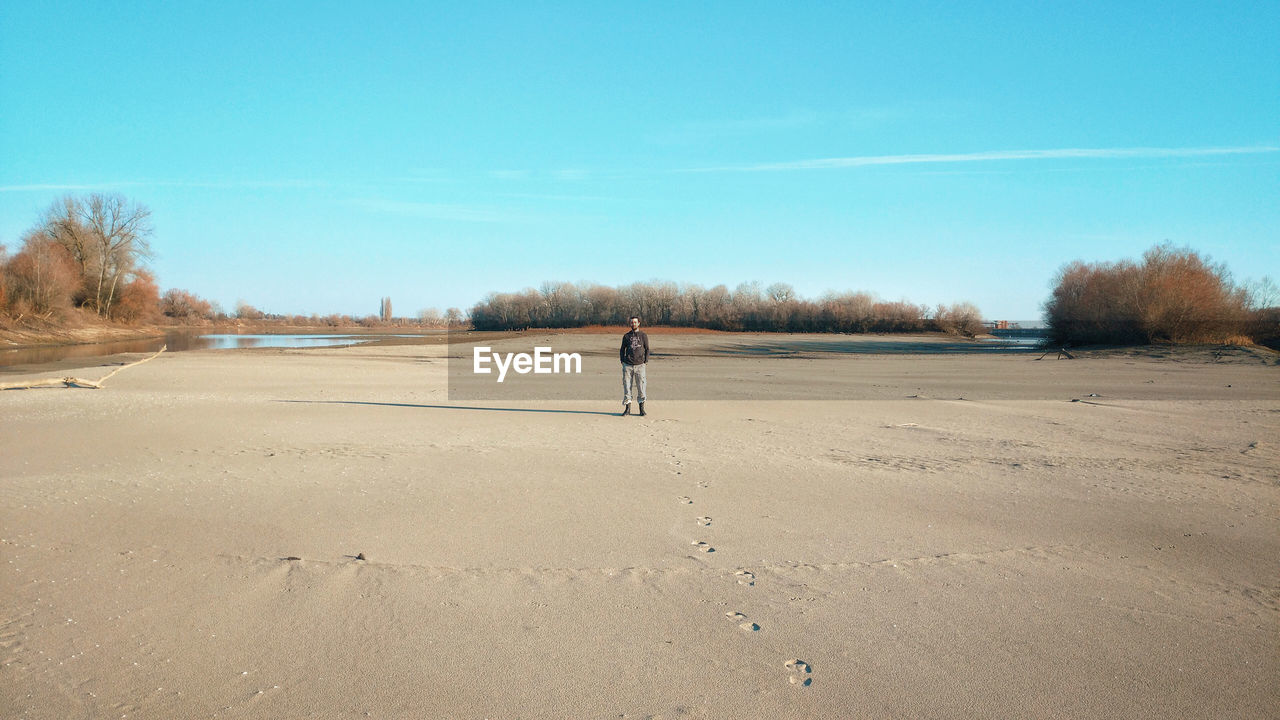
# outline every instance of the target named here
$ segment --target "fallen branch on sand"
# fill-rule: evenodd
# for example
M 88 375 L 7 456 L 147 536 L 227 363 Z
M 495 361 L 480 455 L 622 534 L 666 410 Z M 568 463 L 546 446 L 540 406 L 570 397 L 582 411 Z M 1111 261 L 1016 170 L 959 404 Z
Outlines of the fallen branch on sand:
M 0 390 L 23 389 L 30 389 L 42 387 L 54 387 L 59 386 L 101 389 L 107 380 L 123 370 L 143 363 L 153 359 L 167 349 L 167 345 L 161 347 L 156 353 L 146 358 L 120 366 L 96 381 L 73 377 L 56 378 L 10 383 L 0 383 Z
M 1074 359 L 1074 356 L 1070 353 L 1064 348 L 1059 348 L 1057 358 L 1055 359 L 1060 359 L 1064 356 L 1068 359 Z M 1037 360 L 1041 360 L 1054 350 L 1050 349 L 1040 356 Z

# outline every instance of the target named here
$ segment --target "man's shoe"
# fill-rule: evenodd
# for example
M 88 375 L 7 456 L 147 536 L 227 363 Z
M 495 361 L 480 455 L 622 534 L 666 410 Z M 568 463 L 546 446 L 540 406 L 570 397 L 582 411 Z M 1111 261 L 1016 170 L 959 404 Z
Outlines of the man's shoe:
M 639 416 L 646 416 L 645 404 L 642 400 L 639 404 Z
M 621 414 L 622 416 L 626 416 L 630 415 L 631 411 L 631 407 L 629 403 L 625 403 L 623 412 Z

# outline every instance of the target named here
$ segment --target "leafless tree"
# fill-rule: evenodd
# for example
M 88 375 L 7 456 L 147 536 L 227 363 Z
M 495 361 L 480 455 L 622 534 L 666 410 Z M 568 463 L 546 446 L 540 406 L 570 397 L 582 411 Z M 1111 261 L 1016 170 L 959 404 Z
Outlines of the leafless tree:
M 774 283 L 767 287 L 766 292 L 771 302 L 777 305 L 783 304 L 795 300 L 796 296 L 795 290 L 791 285 L 784 283 Z
M 809 332 L 916 332 L 940 328 L 937 318 L 930 317 L 927 308 L 904 301 L 879 302 L 869 293 L 826 294 L 819 302 L 799 298 L 790 284 L 776 283 L 763 290 L 759 282 L 742 283 L 732 294 L 723 284 L 707 289 L 697 285 L 680 285 L 662 280 L 613 288 L 594 284 L 544 283 L 538 291 L 530 288 L 517 293 L 491 293 L 471 310 L 471 323 L 477 330 L 520 329 L 535 327 L 573 327 L 589 324 L 624 324 L 629 315 L 638 314 L 647 325 L 693 326 L 720 330 L 743 330 Z M 953 331 L 968 334 L 981 325 L 978 309 L 967 303 L 941 308 Z
M 419 322 L 422 326 L 429 327 L 439 327 L 444 324 L 444 320 L 437 308 L 432 307 L 419 310 L 418 315 Z
M 238 300 L 235 309 L 235 315 L 238 319 L 247 320 L 263 320 L 266 314 L 244 300 Z
M 934 314 L 934 322 L 939 330 L 951 334 L 973 337 L 984 330 L 981 314 L 977 307 L 967 302 L 962 302 L 950 306 L 939 304 Z
M 56 202 L 47 212 L 37 232 L 63 246 L 79 269 L 81 285 L 76 302 L 92 308 L 100 317 L 111 318 L 113 304 L 122 285 L 132 281 L 143 262 L 152 256 L 149 241 L 153 231 L 150 221 L 151 213 L 148 208 L 115 194 L 92 194 L 82 199 L 69 195 Z

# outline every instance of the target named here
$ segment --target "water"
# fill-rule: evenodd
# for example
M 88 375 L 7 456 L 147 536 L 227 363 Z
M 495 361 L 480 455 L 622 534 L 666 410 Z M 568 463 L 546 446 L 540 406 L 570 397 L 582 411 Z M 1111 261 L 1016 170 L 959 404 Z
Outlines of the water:
M 90 358 L 99 359 L 122 353 L 153 353 L 167 345 L 167 352 L 210 349 L 215 350 L 250 348 L 307 348 L 351 346 L 391 337 L 419 337 L 415 334 L 206 334 L 188 331 L 173 331 L 161 337 L 80 345 L 33 347 L 0 350 L 0 369 L 11 368 L 15 371 L 26 371 L 31 367 Z M 989 339 L 975 343 L 967 341 L 916 343 L 908 336 L 880 341 L 861 340 L 842 343 L 835 339 L 816 342 L 767 343 L 759 347 L 747 348 L 734 347 L 735 354 L 785 355 L 800 351 L 872 353 L 975 353 L 1030 352 L 1039 350 L 1042 337 L 1014 337 Z
M 245 335 L 233 334 L 209 334 L 199 336 L 193 340 L 193 346 L 181 349 L 229 349 L 252 348 L 303 348 L 347 346 L 371 341 L 388 335 L 367 336 L 328 334 L 304 334 L 286 335 L 262 334 Z M 389 337 L 406 337 L 401 335 Z
M 26 347 L 0 350 L 0 368 L 49 364 L 80 358 L 100 358 L 123 353 L 153 353 L 167 345 L 167 352 L 208 349 L 269 348 L 305 348 L 350 346 L 389 337 L 414 337 L 414 335 L 296 334 L 206 334 L 187 331 L 168 332 L 162 337 L 67 346 Z

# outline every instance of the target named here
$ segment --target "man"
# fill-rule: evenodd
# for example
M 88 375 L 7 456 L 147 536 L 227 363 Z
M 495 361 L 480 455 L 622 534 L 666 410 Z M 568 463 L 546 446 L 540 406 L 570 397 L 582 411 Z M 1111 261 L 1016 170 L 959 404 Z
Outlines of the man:
M 622 416 L 627 416 L 631 413 L 632 383 L 638 385 L 639 415 L 645 417 L 646 385 L 646 365 L 649 354 L 649 345 L 647 335 L 639 329 L 641 320 L 636 315 L 630 318 L 631 330 L 624 335 L 620 349 L 620 359 L 622 366 L 624 405 Z

